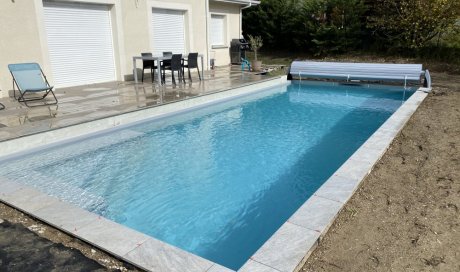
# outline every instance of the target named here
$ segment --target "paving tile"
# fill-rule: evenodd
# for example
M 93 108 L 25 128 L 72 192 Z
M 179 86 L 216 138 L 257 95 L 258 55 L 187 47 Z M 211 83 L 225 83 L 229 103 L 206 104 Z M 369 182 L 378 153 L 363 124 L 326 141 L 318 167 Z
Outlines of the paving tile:
M 314 195 L 343 203 L 346 203 L 355 191 L 358 186 L 360 182 L 359 181 L 346 178 L 338 176 L 332 176 L 316 191 Z
M 238 270 L 238 272 L 280 272 L 280 271 L 270 267 L 254 261 L 253 260 L 249 260 L 249 261 L 245 263 L 243 267 Z
M 76 230 L 78 231 L 73 233 L 82 239 L 107 251 L 115 255 L 120 257 L 137 247 L 150 238 L 150 237 L 134 230 L 109 220 L 101 217 L 84 227 Z
M 316 244 L 320 234 L 316 231 L 311 230 L 289 222 L 286 222 L 251 258 L 254 261 L 265 265 L 265 266 L 273 268 L 280 271 L 293 271 L 312 247 Z M 251 271 L 246 269 L 241 271 Z
M 351 159 L 357 161 L 362 161 L 372 163 L 370 164 L 374 163 L 381 158 L 381 157 L 384 153 L 384 150 L 380 150 L 372 148 L 370 148 L 367 146 L 362 146 L 348 159 Z
M 13 206 L 19 209 L 32 214 L 37 210 L 53 204 L 61 202 L 56 198 L 47 195 L 37 190 L 28 187 L 24 187 L 9 194 L 2 197 L 3 200 Z
M 94 222 L 100 218 L 98 215 L 84 210 L 80 208 L 65 202 L 60 202 L 48 206 L 38 210 L 34 212 L 35 216 L 47 222 L 52 225 L 65 230 L 71 233 L 75 233 L 82 228 Z
M 214 264 L 210 269 L 205 272 L 234 272 L 236 271 L 222 266 L 218 264 Z
M 0 199 L 17 191 L 24 188 L 25 186 L 19 183 L 13 182 L 8 179 L 4 177 L 0 177 Z
M 189 272 L 205 272 L 213 266 L 212 262 L 177 248 L 155 239 L 149 237 L 149 239 L 122 257 L 134 263 L 135 263 L 146 269 L 151 271 L 168 272 L 181 272 L 185 269 Z
M 343 203 L 336 201 L 313 195 L 288 219 L 288 222 L 322 233 L 325 228 L 329 226 L 343 205 Z
M 361 161 L 349 159 L 334 173 L 334 175 L 344 177 L 346 178 L 355 180 L 360 181 L 369 173 L 373 164 L 374 163 L 363 161 Z

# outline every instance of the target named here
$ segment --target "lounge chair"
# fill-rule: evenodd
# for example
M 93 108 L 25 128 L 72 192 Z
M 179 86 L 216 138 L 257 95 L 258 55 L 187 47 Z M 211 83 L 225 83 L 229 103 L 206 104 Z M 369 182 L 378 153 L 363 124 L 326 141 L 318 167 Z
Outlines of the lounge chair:
M 13 83 L 14 97 L 20 102 L 24 102 L 26 106 L 30 106 L 26 103 L 30 101 L 42 100 L 46 98 L 50 93 L 53 95 L 55 102 L 45 104 L 57 104 L 58 101 L 53 91 L 53 86 L 50 86 L 39 64 L 37 63 L 21 63 L 19 64 L 9 64 L 8 67 L 13 78 Z M 30 98 L 25 98 L 26 94 L 36 93 L 40 93 L 43 92 L 45 93 L 39 96 L 34 96 Z M 16 90 L 15 86 L 17 87 L 20 95 L 16 98 Z

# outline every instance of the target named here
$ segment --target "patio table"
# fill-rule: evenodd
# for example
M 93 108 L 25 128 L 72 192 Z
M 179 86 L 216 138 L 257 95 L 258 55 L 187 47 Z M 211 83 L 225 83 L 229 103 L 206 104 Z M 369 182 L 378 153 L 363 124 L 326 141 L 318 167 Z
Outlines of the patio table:
M 136 64 L 137 60 L 150 60 L 157 61 L 157 76 L 159 84 L 163 84 L 161 78 L 161 66 L 159 65 L 160 61 L 165 60 L 170 60 L 172 56 L 154 56 L 150 57 L 142 56 L 134 56 L 133 59 L 133 69 L 134 81 L 136 84 L 138 83 L 137 68 Z M 204 65 L 204 58 L 203 54 L 199 54 L 198 57 L 201 58 L 201 78 L 205 78 L 203 77 Z M 183 59 L 187 61 L 187 56 L 184 56 Z

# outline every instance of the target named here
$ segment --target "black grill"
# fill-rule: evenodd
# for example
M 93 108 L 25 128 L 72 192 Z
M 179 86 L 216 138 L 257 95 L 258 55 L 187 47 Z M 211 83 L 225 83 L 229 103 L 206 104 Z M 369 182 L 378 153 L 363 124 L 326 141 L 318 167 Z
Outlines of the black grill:
M 233 64 L 241 64 L 241 60 L 242 58 L 246 59 L 246 51 L 249 50 L 249 46 L 248 42 L 244 39 L 233 39 L 231 42 L 230 52 L 232 65 Z

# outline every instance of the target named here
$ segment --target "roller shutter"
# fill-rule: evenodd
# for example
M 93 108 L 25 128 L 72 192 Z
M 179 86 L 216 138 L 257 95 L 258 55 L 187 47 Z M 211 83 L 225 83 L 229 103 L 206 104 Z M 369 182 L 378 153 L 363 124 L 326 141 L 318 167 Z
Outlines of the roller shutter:
M 186 51 L 185 36 L 184 11 L 177 10 L 157 9 L 153 9 L 152 12 L 153 38 L 152 45 L 153 43 L 153 53 L 156 55 L 160 55 L 164 52 L 182 53 L 183 55 Z
M 54 81 L 53 84 L 57 87 L 64 87 L 111 81 L 116 80 L 116 71 L 114 58 L 114 54 L 111 19 L 108 6 L 102 5 L 80 4 L 69 4 L 44 2 L 44 19 L 50 58 Z

